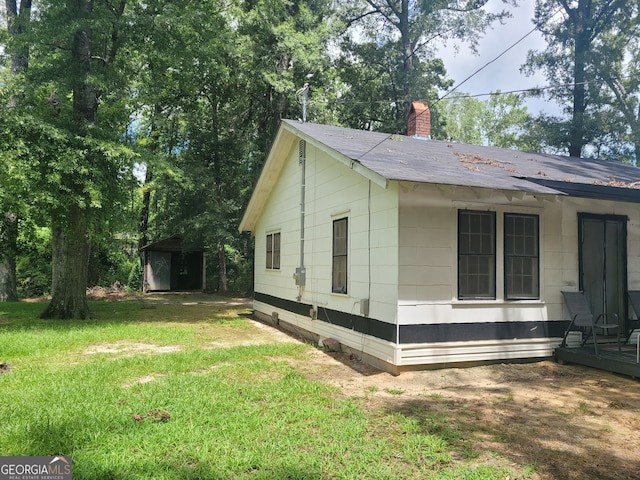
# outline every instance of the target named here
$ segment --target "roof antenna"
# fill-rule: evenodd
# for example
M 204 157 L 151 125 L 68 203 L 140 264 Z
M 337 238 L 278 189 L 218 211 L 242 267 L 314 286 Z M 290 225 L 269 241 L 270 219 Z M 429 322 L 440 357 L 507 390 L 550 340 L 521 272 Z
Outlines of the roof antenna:
M 309 84 L 305 83 L 303 87 L 296 92 L 296 96 L 298 99 L 299 103 L 301 103 L 303 107 L 302 123 L 306 123 L 307 109 L 306 110 L 307 104 L 307 97 L 309 89 Z M 300 97 L 302 97 L 302 100 L 300 100 Z

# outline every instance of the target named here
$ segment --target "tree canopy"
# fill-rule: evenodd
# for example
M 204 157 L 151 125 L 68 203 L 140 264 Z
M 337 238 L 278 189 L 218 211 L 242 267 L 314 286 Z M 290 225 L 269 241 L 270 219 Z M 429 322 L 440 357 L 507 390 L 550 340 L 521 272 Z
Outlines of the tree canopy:
M 445 139 L 462 143 L 487 145 L 496 147 L 526 150 L 536 150 L 538 145 L 532 143 L 527 130 L 532 118 L 524 104 L 524 99 L 519 95 L 512 93 L 504 94 L 497 90 L 485 101 L 460 93 L 456 93 L 442 101 L 439 110 Z
M 595 153 L 605 153 L 609 148 L 601 148 L 607 144 L 623 145 L 626 140 L 635 143 L 630 135 L 638 115 L 633 112 L 638 93 L 637 86 L 627 77 L 637 69 L 637 42 L 639 6 L 637 1 L 603 0 L 537 0 L 534 21 L 546 40 L 546 48 L 542 51 L 530 51 L 524 70 L 530 73 L 542 70 L 551 85 L 556 87 L 543 92 L 563 107 L 565 116 L 560 118 L 546 117 L 540 120 L 551 140 L 550 144 L 572 156 L 582 156 L 586 146 L 591 146 Z
M 395 133 L 404 132 L 409 102 L 420 98 L 431 106 L 434 138 L 531 150 L 551 147 L 578 155 L 587 147 L 601 157 L 634 160 L 639 147 L 637 2 L 538 0 L 535 19 L 547 42 L 547 50 L 530 53 L 526 71 L 542 70 L 551 83 L 569 86 L 544 92 L 566 108 L 563 118 L 532 118 L 519 95 L 496 92 L 486 101 L 460 95 L 438 100 L 452 84 L 436 47 L 450 41 L 475 51 L 485 30 L 509 17 L 516 1 L 497 1 L 490 11 L 487 1 L 360 0 L 354 3 L 319 0 L 32 0 L 6 0 L 0 42 L 4 55 L 0 70 L 0 211 L 0 300 L 14 300 L 16 295 L 51 294 L 51 302 L 42 316 L 50 318 L 87 318 L 90 314 L 85 292 L 88 285 L 117 283 L 141 289 L 139 247 L 179 233 L 187 246 L 207 247 L 213 276 L 207 283 L 220 291 L 251 289 L 251 239 L 236 230 L 281 118 L 303 117 L 297 91 L 309 85 L 307 109 L 310 121 Z

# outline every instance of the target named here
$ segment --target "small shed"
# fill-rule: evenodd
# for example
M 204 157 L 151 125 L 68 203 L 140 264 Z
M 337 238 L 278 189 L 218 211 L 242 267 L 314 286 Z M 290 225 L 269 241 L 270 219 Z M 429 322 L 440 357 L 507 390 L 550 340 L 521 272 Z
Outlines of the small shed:
M 170 237 L 144 246 L 140 250 L 144 260 L 143 287 L 143 292 L 158 291 L 187 291 L 204 290 L 206 286 L 206 257 L 204 248 L 184 248 L 182 236 L 175 235 Z

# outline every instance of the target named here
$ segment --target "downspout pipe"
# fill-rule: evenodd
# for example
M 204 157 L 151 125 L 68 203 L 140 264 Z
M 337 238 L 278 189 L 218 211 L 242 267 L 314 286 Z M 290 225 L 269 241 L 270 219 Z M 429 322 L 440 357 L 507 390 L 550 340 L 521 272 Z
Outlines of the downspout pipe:
M 305 243 L 305 214 L 306 202 L 305 198 L 306 192 L 306 144 L 304 140 L 300 140 L 299 149 L 299 162 L 301 173 L 300 213 L 300 242 L 299 265 L 294 276 L 296 284 L 299 288 L 299 292 L 297 300 L 301 302 L 302 294 L 302 290 L 306 282 L 306 272 L 304 255 Z
M 305 234 L 306 184 L 306 142 L 300 139 L 299 148 L 299 162 L 301 173 L 300 216 L 300 241 L 299 266 L 296 270 L 294 276 L 299 292 L 296 301 L 300 302 L 302 298 L 302 291 L 306 283 L 306 271 L 304 255 L 305 241 Z M 297 95 L 302 95 L 303 115 L 302 121 L 306 123 L 306 107 L 309 85 L 305 84 L 297 93 Z
M 305 201 L 306 191 L 306 152 L 302 152 L 305 154 L 301 159 L 301 197 L 300 220 L 300 268 L 304 270 L 305 264 L 304 254 L 305 228 L 305 219 L 306 199 Z

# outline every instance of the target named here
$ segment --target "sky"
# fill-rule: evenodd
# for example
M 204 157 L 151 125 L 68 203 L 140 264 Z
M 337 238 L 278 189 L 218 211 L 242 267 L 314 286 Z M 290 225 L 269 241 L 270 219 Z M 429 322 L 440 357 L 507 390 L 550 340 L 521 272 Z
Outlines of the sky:
M 506 20 L 503 25 L 497 23 L 485 33 L 478 46 L 479 55 L 475 55 L 464 45 L 460 46 L 459 52 L 456 54 L 452 45 L 439 49 L 438 54 L 443 60 L 449 77 L 454 80 L 456 85 L 494 59 L 519 40 L 535 26 L 532 22 L 535 0 L 521 0 L 519 8 L 511 8 L 512 18 Z M 529 77 L 519 72 L 521 64 L 525 64 L 528 50 L 544 50 L 545 42 L 537 30 L 501 57 L 493 62 L 459 87 L 457 91 L 476 95 L 498 90 L 505 92 L 525 89 L 548 84 L 542 73 Z M 552 114 L 559 113 L 559 108 L 556 104 L 540 98 L 530 98 L 525 102 L 531 114 L 537 115 L 542 112 Z M 487 9 L 500 10 L 503 6 L 501 0 L 490 0 Z M 479 100 L 487 100 L 489 96 L 480 96 Z

